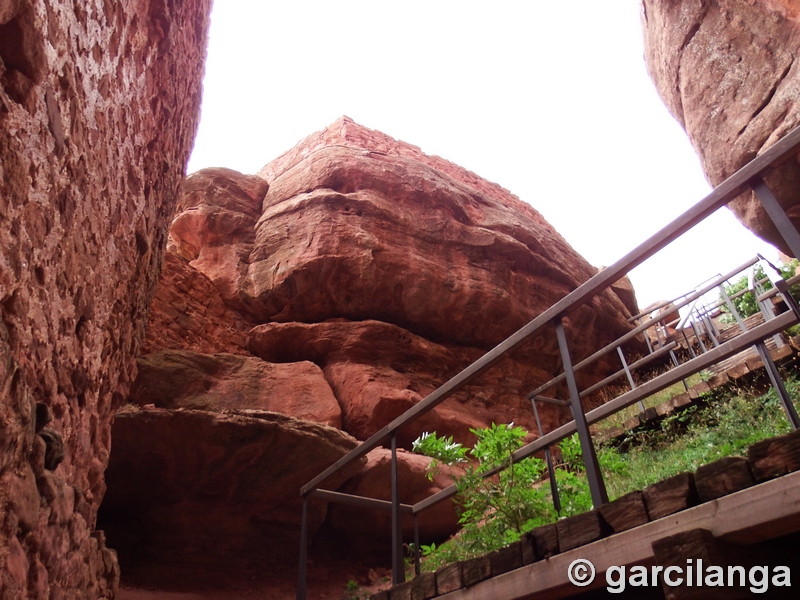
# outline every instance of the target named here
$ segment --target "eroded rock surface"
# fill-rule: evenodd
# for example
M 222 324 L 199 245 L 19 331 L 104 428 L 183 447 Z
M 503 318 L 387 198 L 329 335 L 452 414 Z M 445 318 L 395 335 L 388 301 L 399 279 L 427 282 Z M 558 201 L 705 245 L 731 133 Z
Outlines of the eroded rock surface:
M 138 360 L 138 374 L 131 391 L 131 400 L 139 406 L 153 405 L 159 408 L 186 408 L 219 411 L 231 409 L 245 409 L 280 412 L 289 416 L 341 428 L 341 412 L 337 401 L 320 368 L 310 361 L 275 364 L 266 362 L 258 358 L 227 354 L 201 354 L 177 350 L 166 350 L 144 356 Z
M 453 345 L 441 345 L 417 336 L 398 326 L 374 320 L 358 321 L 335 320 L 321 323 L 272 323 L 254 327 L 249 334 L 248 349 L 265 360 L 292 363 L 299 360 L 309 360 L 321 366 L 341 406 L 343 428 L 360 439 L 366 439 L 413 406 L 484 353 L 479 349 Z M 453 436 L 455 440 L 471 446 L 475 439 L 468 429 L 484 427 L 490 423 L 514 422 L 534 433 L 536 426 L 530 403 L 519 390 L 533 388 L 548 375 L 542 369 L 512 360 L 507 360 L 467 389 L 453 396 L 400 432 L 399 443 L 410 448 L 411 442 L 424 431 L 436 431 L 440 434 Z M 562 415 L 554 411 L 545 411 L 543 426 L 548 431 L 559 425 Z
M 187 548 L 217 546 L 234 557 L 246 548 L 217 538 L 218 522 L 225 523 L 224 506 L 237 513 L 230 530 L 242 533 L 249 546 L 269 545 L 273 527 L 283 527 L 280 540 L 295 549 L 300 536 L 295 517 L 269 521 L 266 512 L 250 523 L 261 530 L 244 533 L 244 522 L 255 509 L 232 499 L 240 481 L 263 476 L 295 503 L 300 487 L 323 469 L 294 472 L 293 436 L 279 432 L 292 418 L 274 423 L 277 462 L 288 461 L 283 472 L 273 464 L 262 475 L 260 458 L 229 466 L 217 460 L 242 444 L 256 452 L 247 423 L 225 421 L 225 440 L 207 447 L 218 418 L 226 420 L 233 409 L 267 410 L 302 419 L 317 431 L 328 430 L 310 421 L 335 425 L 361 441 L 413 406 L 505 338 L 596 273 L 535 211 L 505 190 L 450 163 L 342 118 L 250 177 L 225 169 L 206 169 L 188 177 L 170 233 L 169 254 L 150 318 L 146 350 L 130 400 L 145 411 L 119 417 L 110 473 L 137 472 L 138 487 L 149 489 L 146 503 L 158 518 L 122 519 L 108 530 L 132 560 L 155 561 L 179 551 L 178 538 Z M 527 392 L 550 378 L 561 362 L 552 332 L 546 332 L 400 433 L 397 440 L 406 449 L 422 431 L 434 431 L 471 445 L 470 428 L 513 421 L 537 433 Z M 624 280 L 599 300 L 569 315 L 566 324 L 575 361 L 631 328 L 626 318 L 637 311 L 633 289 Z M 343 547 L 359 546 L 363 560 L 383 561 L 387 549 L 386 515 L 336 507 L 316 540 L 339 556 Z M 363 470 L 324 483 L 322 487 L 389 498 L 388 450 L 372 451 Z M 424 475 L 428 458 L 400 452 L 403 501 L 416 502 L 452 482 L 445 473 L 430 483 Z M 452 505 L 449 501 L 420 521 L 420 536 L 424 543 L 445 538 L 458 528 Z M 567 418 L 562 407 L 542 407 L 543 426 L 548 432 Z M 107 514 L 112 522 L 134 498 L 114 490 Z M 618 365 L 602 362 L 578 375 L 586 386 Z M 136 455 L 150 449 L 141 439 L 154 439 L 154 454 L 145 468 L 131 463 Z M 291 552 L 272 556 L 274 569 L 291 566 L 297 557 Z M 173 500 L 173 474 L 187 487 L 180 500 Z M 216 470 L 233 471 L 219 486 L 206 475 Z M 307 451 L 328 438 L 309 436 L 302 442 Z M 190 435 L 189 421 L 202 421 L 198 435 Z M 166 523 L 187 514 L 179 530 Z M 158 507 L 159 488 L 170 499 Z M 197 566 L 208 564 L 198 552 Z
M 379 557 L 385 558 L 390 555 L 391 543 L 391 513 L 387 511 L 371 511 L 343 505 L 330 504 L 325 535 L 332 539 L 332 546 L 348 550 L 355 557 L 374 564 Z M 430 481 L 427 476 L 427 470 L 430 460 L 426 457 L 399 449 L 398 454 L 398 481 L 401 503 L 412 504 L 421 501 L 449 486 L 463 472 L 456 467 L 440 465 L 438 473 Z M 367 454 L 366 463 L 359 474 L 344 484 L 342 492 L 386 500 L 391 500 L 390 489 L 385 482 L 391 480 L 391 450 L 378 448 Z M 419 526 L 429 541 L 447 540 L 458 528 L 458 517 L 452 503 L 444 502 L 419 515 Z M 403 519 L 403 538 L 410 541 L 414 539 L 413 520 Z
M 114 454 L 107 473 L 109 490 L 99 518 L 119 552 L 123 566 L 128 560 L 133 568 L 143 563 L 187 565 L 224 574 L 228 571 L 257 573 L 297 560 L 302 502 L 298 492 L 302 485 L 356 446 L 357 440 L 337 429 L 264 411 L 219 411 L 180 409 L 136 409 L 119 412 L 114 425 Z M 316 500 L 308 504 L 309 531 L 313 535 L 325 519 L 327 503 Z M 336 488 L 362 468 L 363 459 L 331 478 L 330 485 Z
M 683 2 L 668 0 L 642 0 L 642 16 L 645 39 L 645 56 L 649 71 L 664 102 L 686 131 L 700 158 L 707 177 L 713 185 L 717 185 L 800 123 L 800 113 L 796 101 L 800 88 L 800 73 L 796 60 L 800 46 L 800 19 L 796 2 L 789 0 L 758 2 L 743 0 L 694 0 Z M 783 165 L 766 180 L 796 226 L 800 225 L 800 169 L 794 158 Z M 747 193 L 729 205 L 739 219 L 759 236 L 788 252 L 787 247 L 753 194 Z
M 134 0 L 110 1 L 18 0 L 0 4 L 0 399 L 0 599 L 112 597 L 119 575 L 115 553 L 107 548 L 102 532 L 95 532 L 96 513 L 105 490 L 104 473 L 111 445 L 111 422 L 114 409 L 125 400 L 136 371 L 134 359 L 143 338 L 147 311 L 158 277 L 169 226 L 197 123 L 210 0 L 176 2 Z M 36 404 L 49 408 L 52 419 L 45 430 L 35 424 Z

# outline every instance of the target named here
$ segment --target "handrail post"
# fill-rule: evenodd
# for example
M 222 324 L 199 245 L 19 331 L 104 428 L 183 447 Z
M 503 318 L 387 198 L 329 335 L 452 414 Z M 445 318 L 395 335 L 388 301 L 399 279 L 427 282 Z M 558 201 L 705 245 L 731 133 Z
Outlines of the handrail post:
M 396 434 L 392 434 L 391 439 L 391 484 L 392 506 L 392 579 L 394 586 L 404 582 L 405 578 L 402 549 L 402 526 L 399 497 L 399 488 L 397 458 L 397 443 Z
M 307 596 L 307 561 L 308 533 L 307 512 L 308 496 L 303 496 L 301 526 L 298 572 L 297 600 L 306 600 Z
M 632 390 L 636 388 L 636 385 L 622 349 L 621 346 L 617 346 L 617 351 L 624 371 L 631 389 Z M 641 412 L 645 412 L 645 407 L 643 401 L 637 401 L 637 405 Z
M 581 447 L 588 482 L 594 507 L 598 508 L 608 502 L 608 496 L 591 436 L 581 403 L 580 396 L 570 356 L 562 320 L 560 318 L 554 323 L 571 402 L 573 416 Z
M 414 525 L 414 562 L 415 576 L 419 576 L 421 569 L 421 555 L 419 531 L 419 518 L 417 513 L 414 513 L 413 517 Z
M 766 183 L 761 176 L 756 176 L 751 183 L 754 192 L 761 203 L 765 211 L 772 221 L 778 231 L 795 257 L 800 259 L 800 234 L 783 209 Z
M 720 284 L 718 287 L 719 292 L 730 312 L 734 318 L 739 327 L 743 333 L 747 331 L 747 328 L 738 311 L 738 310 L 729 295 L 725 290 L 724 285 Z
M 772 359 L 766 346 L 763 341 L 759 341 L 755 345 L 770 380 L 779 398 L 788 420 L 794 431 L 800 428 L 800 418 L 789 394 L 786 389 L 776 365 Z
M 560 514 L 561 510 L 560 494 L 559 493 L 550 447 L 548 445 L 544 450 L 548 472 L 548 476 L 551 490 L 551 494 L 555 511 Z M 531 401 L 534 412 L 535 420 L 540 437 L 544 435 L 536 403 L 536 399 L 534 396 Z

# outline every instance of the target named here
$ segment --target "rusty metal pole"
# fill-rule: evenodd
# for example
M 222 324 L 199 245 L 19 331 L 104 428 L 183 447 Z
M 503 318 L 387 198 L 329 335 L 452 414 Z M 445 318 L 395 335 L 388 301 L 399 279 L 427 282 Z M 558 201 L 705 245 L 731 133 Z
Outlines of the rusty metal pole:
M 396 434 L 391 435 L 391 484 L 392 506 L 392 568 L 393 584 L 396 585 L 404 582 L 405 578 L 402 548 L 403 543 L 402 538 L 402 526 L 399 497 L 399 488 L 397 462 L 397 445 Z
M 413 517 L 414 525 L 414 562 L 415 576 L 419 576 L 421 568 L 420 562 L 421 556 L 420 544 L 419 529 L 419 523 L 418 514 L 414 513 Z
M 753 179 L 751 184 L 756 195 L 760 201 L 763 207 L 788 246 L 795 258 L 800 258 L 800 234 L 767 185 L 761 177 L 757 177 Z
M 581 447 L 588 482 L 594 507 L 598 508 L 608 502 L 608 496 L 589 429 L 581 403 L 580 396 L 570 356 L 566 337 L 563 325 L 563 321 L 559 319 L 554 323 L 570 397 L 573 415 Z
M 800 418 L 789 394 L 786 389 L 776 365 L 772 359 L 766 346 L 762 340 L 754 345 L 760 356 L 772 384 L 779 398 L 788 420 L 794 431 L 800 428 Z
M 548 445 L 544 450 L 548 473 L 549 480 L 554 508 L 557 513 L 561 513 L 561 505 L 559 492 L 550 448 Z M 536 399 L 534 396 L 531 400 L 534 412 L 535 420 L 540 437 L 544 435 L 536 403 Z
M 308 535 L 307 512 L 308 496 L 303 497 L 301 524 L 299 559 L 298 569 L 297 600 L 306 600 L 307 596 L 307 541 Z
M 627 362 L 624 355 L 622 348 L 618 345 L 617 351 L 631 390 L 635 389 L 636 385 L 633 378 Z M 645 412 L 645 407 L 643 401 L 640 400 L 636 403 L 641 413 Z

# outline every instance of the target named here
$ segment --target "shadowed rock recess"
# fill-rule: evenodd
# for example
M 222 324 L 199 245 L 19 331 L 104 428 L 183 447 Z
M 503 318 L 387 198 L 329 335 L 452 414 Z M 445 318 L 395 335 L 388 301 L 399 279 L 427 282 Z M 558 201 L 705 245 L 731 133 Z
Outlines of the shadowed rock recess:
M 129 406 L 116 417 L 107 499 L 100 517 L 125 566 L 189 569 L 250 569 L 257 577 L 294 566 L 299 541 L 300 485 L 413 405 L 484 353 L 596 273 L 535 210 L 504 189 L 446 161 L 342 118 L 250 176 L 223 168 L 205 169 L 187 177 L 170 232 L 168 249 Z M 561 362 L 551 334 L 535 340 L 400 434 L 405 449 L 424 430 L 434 430 L 471 444 L 469 428 L 513 421 L 535 432 L 535 423 L 526 393 L 552 376 Z M 315 502 L 310 527 L 314 553 L 321 547 L 380 565 L 388 551 L 388 516 Z M 631 328 L 626 319 L 637 309 L 630 283 L 622 281 L 597 302 L 572 314 L 566 324 L 576 361 Z M 389 498 L 387 451 L 378 449 L 326 487 Z M 428 459 L 401 451 L 402 502 L 415 502 L 451 483 L 446 472 L 429 483 L 424 474 Z M 442 540 L 458 526 L 452 504 L 420 520 L 423 541 Z M 342 572 L 311 579 L 314 598 L 343 584 Z M 544 408 L 544 427 L 550 430 L 567 417 L 562 411 Z M 602 363 L 581 373 L 585 384 L 618 365 Z
M 800 46 L 800 8 L 795 0 L 692 0 L 677 2 L 670 0 L 641 0 L 645 44 L 645 57 L 650 74 L 665 104 L 685 130 L 700 158 L 707 178 L 715 186 L 800 124 L 800 106 L 796 103 L 800 89 L 800 69 L 796 60 Z M 774 170 L 766 180 L 797 228 L 800 224 L 800 166 L 794 157 Z M 789 252 L 786 246 L 752 192 L 747 192 L 729 206 L 743 224 L 764 239 Z
M 0 0 L 0 598 L 7 600 L 30 598 L 113 598 L 119 577 L 118 559 L 94 524 L 105 489 L 104 475 L 111 447 L 111 423 L 115 409 L 125 401 L 136 372 L 135 357 L 142 341 L 147 312 L 157 282 L 167 234 L 197 123 L 210 0 L 176 2 L 169 0 Z

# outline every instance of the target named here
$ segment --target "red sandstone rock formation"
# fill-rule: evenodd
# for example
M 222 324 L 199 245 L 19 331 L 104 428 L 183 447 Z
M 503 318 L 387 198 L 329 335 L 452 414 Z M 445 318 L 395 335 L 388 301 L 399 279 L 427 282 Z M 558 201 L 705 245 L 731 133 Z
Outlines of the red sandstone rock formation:
M 311 362 L 305 361 L 282 364 L 272 364 L 256 358 L 227 354 L 200 354 L 177 350 L 167 350 L 144 356 L 137 361 L 138 374 L 131 391 L 131 401 L 140 406 L 153 405 L 166 409 L 185 408 L 218 411 L 236 409 L 281 412 L 302 419 L 341 428 L 341 409 L 320 368 Z
M 169 252 L 150 318 L 146 348 L 130 401 L 169 410 L 176 423 L 191 408 L 192 419 L 216 419 L 221 410 L 248 408 L 253 418 L 276 419 L 272 412 L 338 426 L 358 439 L 367 438 L 596 272 L 531 208 L 504 190 L 452 164 L 343 118 L 264 168 L 258 176 L 247 176 L 225 169 L 206 169 L 188 177 L 170 233 Z M 148 530 L 181 513 L 182 506 L 215 498 L 212 528 L 224 520 L 219 486 L 203 474 L 217 469 L 216 454 L 181 425 L 163 442 L 164 423 L 152 421 L 136 412 L 136 435 L 115 434 L 109 481 L 120 481 L 135 468 L 138 487 L 150 490 L 135 510 L 159 516 L 143 522 L 114 521 L 116 513 L 125 513 L 126 494 L 110 492 L 115 502 L 107 514 L 112 543 L 119 536 L 130 558 L 165 564 L 176 545 L 216 544 L 214 536 L 200 540 L 201 510 L 189 509 L 195 527 L 172 528 L 170 539 Z M 541 336 L 399 435 L 404 447 L 426 429 L 472 443 L 470 428 L 511 421 L 536 430 L 527 392 L 549 378 L 561 361 L 552 336 Z M 572 314 L 567 323 L 576 360 L 631 328 L 625 319 L 637 309 L 632 291 L 623 281 L 600 301 Z M 183 465 L 199 474 L 185 499 L 160 502 L 158 488 L 173 489 L 173 459 L 153 460 L 142 470 L 131 463 L 151 439 L 158 448 L 167 443 L 197 450 Z M 369 547 L 364 537 L 386 542 L 376 531 L 386 517 L 337 508 L 323 528 L 324 538 Z M 400 452 L 405 501 L 416 501 L 451 482 L 447 476 L 430 483 L 423 472 L 428 459 Z M 384 449 L 371 453 L 367 467 L 342 489 L 387 498 L 389 481 Z M 267 506 L 284 501 L 274 496 L 258 508 L 236 503 L 236 518 L 260 523 L 263 544 L 290 519 L 269 519 Z M 457 528 L 452 505 L 444 504 L 420 523 L 423 541 L 442 539 Z M 270 474 L 272 485 L 295 499 L 301 485 L 289 458 L 283 472 Z M 260 475 L 244 460 L 226 489 Z M 544 427 L 550 431 L 567 416 L 555 408 L 543 409 Z M 610 366 L 604 363 L 580 374 L 583 384 L 593 383 Z M 132 534 L 151 540 L 140 547 L 124 542 Z M 327 444 L 327 436 L 309 436 L 303 444 Z M 288 551 L 281 562 L 292 565 L 296 555 Z M 120 429 L 132 426 L 128 416 L 118 421 Z M 336 490 L 343 478 L 324 485 Z
M 794 59 L 800 50 L 800 18 L 795 0 L 771 0 L 764 2 L 741 0 L 695 0 L 680 2 L 669 0 L 642 0 L 642 18 L 645 40 L 645 56 L 649 71 L 665 104 L 685 129 L 700 158 L 707 177 L 712 184 L 717 185 L 800 123 L 800 113 L 796 101 L 800 88 L 800 73 Z M 781 166 L 767 181 L 796 226 L 800 225 L 800 170 L 795 159 Z M 749 192 L 729 205 L 739 219 L 759 236 L 789 251 L 757 200 Z
M 114 455 L 108 474 L 109 491 L 101 509 L 101 520 L 120 553 L 122 566 L 128 562 L 134 570 L 141 565 L 156 564 L 184 565 L 216 571 L 224 581 L 227 571 L 233 570 L 238 576 L 247 571 L 255 574 L 297 559 L 301 510 L 300 486 L 356 446 L 356 439 L 334 428 L 270 413 L 243 410 L 135 409 L 118 412 L 114 427 Z M 325 520 L 327 503 L 313 500 L 308 507 L 309 531 L 313 535 Z M 357 461 L 330 480 L 330 485 L 337 488 L 364 465 Z
M 300 360 L 309 360 L 320 365 L 342 408 L 343 428 L 360 439 L 366 439 L 417 403 L 443 383 L 482 355 L 482 350 L 454 345 L 441 345 L 413 334 L 395 325 L 373 320 L 357 321 L 336 320 L 313 324 L 297 323 L 273 323 L 257 326 L 250 332 L 248 347 L 252 353 L 268 361 L 293 363 Z M 548 376 L 542 369 L 512 360 L 507 360 L 464 391 L 447 400 L 400 433 L 399 443 L 407 448 L 424 431 L 435 431 L 443 435 L 452 435 L 457 441 L 471 446 L 475 440 L 469 429 L 512 420 L 533 432 L 536 427 L 530 403 L 520 391 L 532 389 Z M 563 415 L 545 411 L 543 424 L 548 431 L 558 426 Z
M 327 530 L 333 533 L 330 543 L 333 547 L 349 553 L 354 558 L 374 562 L 376 557 L 389 557 L 391 550 L 391 512 L 367 511 L 349 506 L 333 504 L 329 508 L 329 514 L 326 525 Z M 431 481 L 427 477 L 428 458 L 402 450 L 398 450 L 398 481 L 401 503 L 412 504 L 421 501 L 451 485 L 456 477 L 464 473 L 459 468 L 442 465 Z M 359 474 L 344 484 L 340 491 L 379 499 L 390 500 L 390 488 L 384 483 L 391 480 L 391 451 L 383 448 L 377 448 L 366 455 L 366 463 Z M 419 529 L 425 532 L 428 540 L 446 540 L 458 527 L 458 517 L 452 503 L 445 502 L 419 516 Z M 414 541 L 413 520 L 403 519 L 403 539 Z
M 119 576 L 115 553 L 106 547 L 102 532 L 94 532 L 97 511 L 105 490 L 104 472 L 109 457 L 112 413 L 126 398 L 136 371 L 134 359 L 144 335 L 145 316 L 157 281 L 169 224 L 197 123 L 210 0 L 190 2 L 138 1 L 0 0 L 0 399 L 0 599 L 112 597 Z

